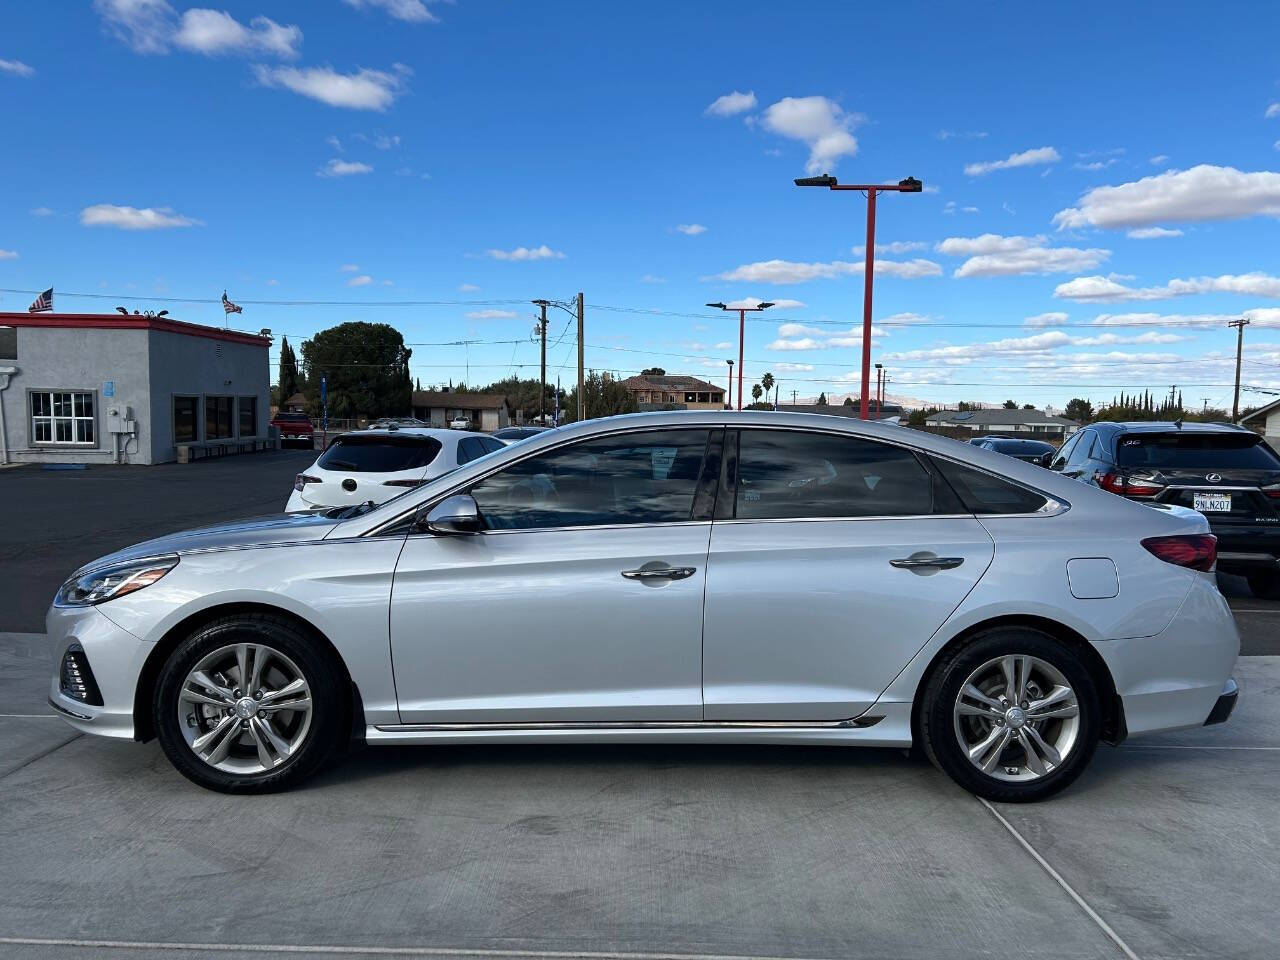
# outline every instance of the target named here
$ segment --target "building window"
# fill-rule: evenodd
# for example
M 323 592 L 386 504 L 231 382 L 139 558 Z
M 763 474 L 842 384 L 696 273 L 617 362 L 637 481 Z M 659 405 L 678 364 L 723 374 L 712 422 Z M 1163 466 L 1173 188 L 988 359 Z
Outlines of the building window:
M 232 415 L 233 403 L 233 398 L 228 396 L 205 396 L 205 440 L 227 439 L 234 437 L 234 431 Z
M 238 404 L 239 436 L 244 437 L 252 437 L 257 435 L 257 416 L 256 397 L 239 397 Z
M 174 440 L 175 444 L 186 443 L 193 443 L 198 441 L 198 412 L 199 398 L 192 396 L 175 396 L 173 400 L 173 412 Z
M 52 391 L 48 392 L 30 392 L 32 430 L 31 437 L 33 443 L 75 445 L 91 445 L 95 443 L 95 428 L 94 393 L 88 392 Z

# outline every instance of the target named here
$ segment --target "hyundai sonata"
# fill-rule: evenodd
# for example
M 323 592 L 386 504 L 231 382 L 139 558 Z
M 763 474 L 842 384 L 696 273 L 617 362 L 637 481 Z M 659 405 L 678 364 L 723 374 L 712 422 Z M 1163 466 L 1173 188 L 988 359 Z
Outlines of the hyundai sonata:
M 1023 802 L 1054 794 L 1080 775 L 1099 741 L 1226 720 L 1238 696 L 1231 674 L 1240 647 L 1233 618 L 1214 581 L 1215 543 L 1202 516 L 1177 508 L 1154 510 L 998 454 L 899 427 L 815 415 L 714 411 L 632 415 L 579 423 L 506 448 L 376 506 L 267 518 L 175 534 L 97 560 L 65 581 L 47 617 L 56 662 L 49 702 L 81 732 L 159 743 L 178 770 L 200 785 L 233 793 L 277 789 L 307 778 L 354 735 L 372 744 L 562 742 L 773 743 L 921 747 L 936 765 L 966 789 L 986 798 Z

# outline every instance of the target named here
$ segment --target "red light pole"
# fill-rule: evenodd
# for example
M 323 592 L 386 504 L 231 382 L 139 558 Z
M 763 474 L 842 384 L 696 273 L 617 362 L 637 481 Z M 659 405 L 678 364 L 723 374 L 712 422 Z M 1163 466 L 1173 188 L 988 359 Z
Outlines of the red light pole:
M 869 420 L 871 327 L 876 197 L 879 192 L 891 191 L 907 193 L 918 193 L 922 191 L 922 182 L 912 177 L 908 177 L 897 184 L 859 185 L 840 185 L 835 177 L 828 175 L 800 178 L 793 180 L 798 187 L 826 187 L 832 190 L 855 190 L 865 192 L 868 201 L 867 212 L 867 230 L 864 284 L 864 316 L 862 346 L 862 377 L 860 417 Z
M 745 325 L 745 312 L 760 312 L 775 305 L 771 302 L 762 302 L 752 307 L 730 307 L 721 302 L 706 303 L 706 306 L 731 312 L 736 311 L 740 314 L 740 344 L 738 366 L 738 392 L 737 409 L 742 410 L 742 392 L 743 360 Z M 730 392 L 732 395 L 732 368 L 731 372 L 731 388 Z M 731 366 L 733 361 L 728 361 Z

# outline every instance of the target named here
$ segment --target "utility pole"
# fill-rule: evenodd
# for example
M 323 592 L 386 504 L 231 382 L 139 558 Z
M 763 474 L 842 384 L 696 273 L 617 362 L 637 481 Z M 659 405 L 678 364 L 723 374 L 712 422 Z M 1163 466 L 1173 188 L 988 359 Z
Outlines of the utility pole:
M 728 384 L 727 409 L 733 410 L 733 368 L 734 362 L 731 358 L 725 361 L 729 367 Z
M 1226 326 L 1236 328 L 1238 332 L 1233 405 L 1232 422 L 1239 424 L 1239 400 L 1243 328 L 1251 323 L 1250 319 L 1242 318 L 1238 320 L 1229 322 Z
M 538 402 L 539 426 L 545 426 L 545 399 L 546 377 L 546 353 L 547 319 L 546 312 L 549 301 L 544 299 L 531 301 L 540 307 L 541 313 L 539 324 L 539 334 L 541 343 L 540 388 Z
M 578 400 L 577 405 L 577 420 L 585 420 L 584 372 L 584 296 L 580 291 L 577 295 L 577 336 L 578 344 L 577 367 L 577 380 L 578 384 L 577 391 Z
M 793 408 L 796 404 L 796 402 L 797 390 L 793 389 L 792 391 L 793 403 Z

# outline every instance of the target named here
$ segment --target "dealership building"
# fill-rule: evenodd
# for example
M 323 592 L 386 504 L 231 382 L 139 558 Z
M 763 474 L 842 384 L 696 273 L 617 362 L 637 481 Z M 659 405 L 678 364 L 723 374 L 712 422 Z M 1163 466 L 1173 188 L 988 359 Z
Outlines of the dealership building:
M 178 321 L 168 317 L 115 314 L 0 313 L 0 463 L 46 462 L 151 464 L 176 461 L 182 446 L 184 455 L 242 452 L 267 447 L 270 412 L 270 337 Z

